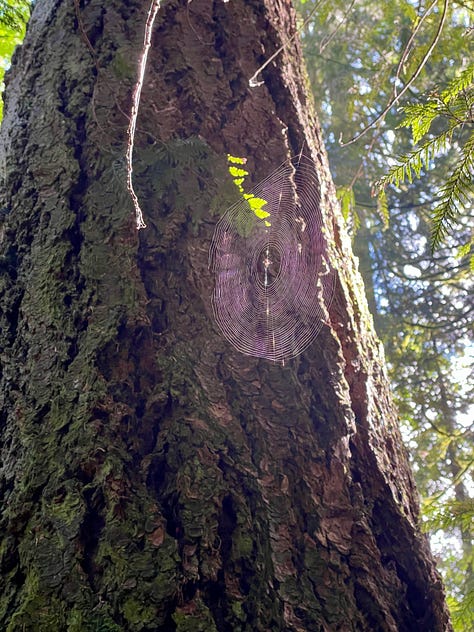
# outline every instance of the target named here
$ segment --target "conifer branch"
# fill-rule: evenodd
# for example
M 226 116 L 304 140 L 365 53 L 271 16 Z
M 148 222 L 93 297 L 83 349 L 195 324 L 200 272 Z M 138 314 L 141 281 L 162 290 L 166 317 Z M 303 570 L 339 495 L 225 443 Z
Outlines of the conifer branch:
M 431 237 L 431 250 L 433 251 L 438 248 L 462 212 L 463 208 L 467 206 L 474 196 L 474 186 L 472 176 L 474 172 L 474 131 L 463 147 L 462 157 L 449 179 L 441 190 L 441 203 L 433 210 L 433 227 Z
M 445 0 L 444 2 L 442 15 L 435 35 L 428 49 L 421 60 L 416 69 L 401 91 L 392 97 L 389 102 L 381 113 L 357 134 L 350 139 L 349 141 L 345 142 L 340 141 L 340 146 L 345 147 L 354 143 L 366 134 L 369 130 L 373 128 L 382 121 L 390 110 L 408 90 L 413 84 L 423 69 L 437 44 L 441 35 L 446 19 L 449 4 L 449 0 Z
M 418 148 L 399 158 L 397 163 L 381 178 L 374 185 L 376 189 L 380 190 L 389 184 L 394 184 L 398 186 L 406 181 L 413 183 L 413 173 L 416 177 L 420 177 L 422 168 L 428 169 L 430 162 L 434 156 L 444 150 L 450 142 L 454 128 L 459 124 L 451 126 L 444 132 L 438 136 L 425 142 Z

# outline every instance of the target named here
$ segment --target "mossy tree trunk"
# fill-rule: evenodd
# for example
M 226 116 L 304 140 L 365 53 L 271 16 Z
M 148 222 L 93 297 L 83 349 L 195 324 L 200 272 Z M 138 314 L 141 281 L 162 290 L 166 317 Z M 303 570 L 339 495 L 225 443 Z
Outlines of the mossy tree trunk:
M 2 196 L 0 304 L 1 414 L 0 628 L 9 631 L 104 630 L 193 631 L 440 631 L 449 629 L 441 584 L 424 536 L 420 533 L 417 496 L 397 427 L 380 350 L 334 196 L 318 126 L 308 96 L 296 39 L 263 71 L 261 86 L 249 89 L 248 78 L 295 32 L 295 13 L 285 0 L 173 0 L 163 3 L 157 18 L 138 127 L 135 176 L 148 227 L 137 234 L 124 180 L 125 130 L 149 0 L 37 0 L 24 45 L 16 54 L 8 82 L 4 124 L 1 133 Z M 233 190 L 226 169 L 226 152 L 247 157 L 250 174 L 258 180 L 304 146 L 320 170 L 322 207 L 337 270 L 335 295 L 323 329 L 310 350 L 283 366 L 241 355 L 222 339 L 211 318 L 208 250 L 215 222 Z

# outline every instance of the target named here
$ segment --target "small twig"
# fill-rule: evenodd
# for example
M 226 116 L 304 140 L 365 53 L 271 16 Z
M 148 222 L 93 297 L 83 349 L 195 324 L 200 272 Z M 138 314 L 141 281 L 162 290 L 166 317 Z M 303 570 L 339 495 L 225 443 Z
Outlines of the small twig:
M 132 96 L 132 104 L 129 124 L 127 132 L 128 140 L 126 154 L 127 182 L 127 188 L 130 194 L 135 210 L 137 230 L 146 227 L 138 199 L 133 186 L 133 154 L 135 134 L 140 101 L 147 61 L 148 53 L 151 46 L 151 36 L 155 19 L 159 9 L 161 0 L 152 0 L 146 21 L 143 45 L 141 57 L 139 62 L 138 77 Z
M 318 7 L 322 0 L 318 0 L 311 11 L 308 16 L 302 24 L 293 34 L 286 43 L 281 46 L 266 62 L 260 66 L 254 74 L 249 80 L 249 87 L 254 88 L 263 85 L 264 81 L 258 81 L 257 78 L 260 73 L 294 40 L 301 30 L 303 30 L 315 13 Z
M 363 157 L 356 172 L 355 173 L 349 185 L 349 189 L 352 189 L 357 181 L 362 175 L 365 164 L 365 157 Z M 369 155 L 374 146 L 376 141 L 380 135 L 380 131 L 377 131 L 374 135 L 371 141 L 369 146 L 366 151 L 366 155 Z
M 320 55 L 324 50 L 328 46 L 346 20 L 354 5 L 357 0 L 353 0 L 349 6 L 341 19 L 332 32 L 327 36 L 323 39 L 319 47 Z
M 458 483 L 459 483 L 464 475 L 468 472 L 470 468 L 474 463 L 474 459 L 472 459 L 462 468 L 460 470 L 456 476 L 454 476 L 452 480 L 444 490 L 440 490 L 438 493 L 431 497 L 431 500 L 427 503 L 429 506 L 433 505 L 436 501 L 441 499 L 444 495 Z
M 80 33 L 83 40 L 90 52 L 94 62 L 97 71 L 99 72 L 100 69 L 97 60 L 97 56 L 93 47 L 88 37 L 84 27 L 80 12 L 79 0 L 74 0 L 74 4 L 76 16 Z
M 389 111 L 400 99 L 408 90 L 417 78 L 427 62 L 439 40 L 446 19 L 449 0 L 444 0 L 443 12 L 435 35 L 427 51 L 418 65 L 415 71 L 409 80 L 405 85 L 401 91 L 392 98 L 382 112 L 369 124 L 360 132 L 346 142 L 342 142 L 342 137 L 339 142 L 341 147 L 345 147 L 355 142 L 365 135 L 366 133 L 384 119 L 386 115 Z
M 404 50 L 398 64 L 394 82 L 393 95 L 396 96 L 397 94 L 397 81 L 399 81 L 401 72 L 404 64 L 408 57 L 410 53 L 413 42 L 421 27 L 423 23 L 430 13 L 436 4 L 438 0 L 434 0 L 432 3 L 421 17 L 414 29 L 408 41 L 405 46 Z
M 209 42 L 205 42 L 200 36 L 197 31 L 194 27 L 191 21 L 190 14 L 190 8 L 191 0 L 188 0 L 186 13 L 187 19 L 189 26 L 193 32 L 200 43 L 205 46 L 214 46 L 214 41 Z

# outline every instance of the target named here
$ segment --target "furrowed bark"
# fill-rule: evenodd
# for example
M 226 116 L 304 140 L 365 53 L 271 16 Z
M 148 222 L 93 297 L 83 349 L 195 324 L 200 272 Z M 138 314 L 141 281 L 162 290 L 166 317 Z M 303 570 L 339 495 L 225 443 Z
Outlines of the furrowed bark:
M 157 17 L 137 131 L 135 180 L 148 228 L 137 233 L 126 185 L 125 154 L 127 119 L 149 1 L 145 0 L 67 2 L 60 0 L 37 0 L 24 45 L 17 53 L 9 76 L 1 141 L 3 223 L 0 228 L 1 412 L 0 623 L 4 630 L 284 631 L 321 630 L 441 631 L 450 629 L 440 580 L 419 523 L 418 501 L 391 400 L 383 359 L 335 197 L 319 128 L 308 94 L 296 39 L 262 72 L 263 86 L 249 89 L 248 78 L 295 32 L 295 15 L 288 1 L 171 1 L 163 4 Z M 224 341 L 212 321 L 208 251 L 215 223 L 234 196 L 226 165 L 226 153 L 245 157 L 255 183 L 303 147 L 319 168 L 323 214 L 337 276 L 335 293 L 324 328 L 309 350 L 283 366 L 241 355 Z

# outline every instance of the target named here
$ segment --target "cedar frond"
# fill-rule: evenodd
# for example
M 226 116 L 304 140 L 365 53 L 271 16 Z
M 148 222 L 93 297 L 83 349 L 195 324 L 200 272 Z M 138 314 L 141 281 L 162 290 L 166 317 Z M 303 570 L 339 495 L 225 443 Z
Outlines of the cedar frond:
M 441 203 L 433 210 L 433 228 L 431 236 L 431 248 L 433 252 L 442 242 L 447 235 L 450 229 L 457 220 L 463 209 L 472 199 L 474 192 L 474 182 L 473 178 L 474 170 L 474 131 L 463 146 L 461 158 L 452 174 L 443 187 L 440 192 L 441 198 Z
M 404 107 L 403 110 L 405 117 L 403 121 L 396 127 L 399 128 L 405 127 L 406 128 L 411 127 L 412 129 L 413 142 L 416 144 L 429 130 L 434 119 L 440 115 L 440 105 L 438 101 L 430 100 L 428 102 L 421 104 L 412 104 Z
M 430 161 L 437 154 L 446 149 L 451 139 L 454 128 L 459 124 L 453 123 L 447 130 L 434 138 L 427 141 L 418 148 L 405 155 L 398 158 L 398 163 L 391 167 L 387 173 L 375 183 L 375 188 L 380 190 L 389 184 L 394 184 L 398 186 L 408 180 L 409 184 L 413 182 L 413 175 L 419 178 L 423 167 L 428 170 Z
M 441 94 L 441 98 L 444 103 L 448 103 L 460 93 L 465 90 L 474 83 L 474 63 L 472 63 L 455 78 L 450 82 L 446 88 Z

